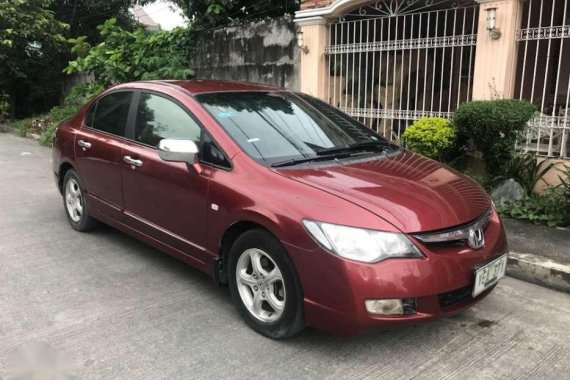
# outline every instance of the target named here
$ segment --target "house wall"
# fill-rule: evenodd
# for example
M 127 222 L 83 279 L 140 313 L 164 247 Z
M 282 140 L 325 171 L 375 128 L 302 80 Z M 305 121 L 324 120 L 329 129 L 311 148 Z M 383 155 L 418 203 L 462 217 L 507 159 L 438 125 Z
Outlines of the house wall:
M 300 52 L 297 46 L 296 37 L 296 27 L 291 17 L 277 19 L 265 20 L 245 25 L 220 28 L 199 34 L 191 65 L 196 71 L 196 79 L 214 79 L 233 80 L 264 83 L 297 90 L 300 82 Z

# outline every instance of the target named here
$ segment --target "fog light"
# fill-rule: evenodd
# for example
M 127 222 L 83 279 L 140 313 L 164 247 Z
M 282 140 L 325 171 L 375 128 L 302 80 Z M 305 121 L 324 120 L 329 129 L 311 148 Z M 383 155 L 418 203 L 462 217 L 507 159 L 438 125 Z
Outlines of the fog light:
M 366 300 L 365 305 L 367 310 L 370 314 L 383 315 L 402 315 L 415 314 L 416 310 L 416 299 L 374 299 L 372 300 Z

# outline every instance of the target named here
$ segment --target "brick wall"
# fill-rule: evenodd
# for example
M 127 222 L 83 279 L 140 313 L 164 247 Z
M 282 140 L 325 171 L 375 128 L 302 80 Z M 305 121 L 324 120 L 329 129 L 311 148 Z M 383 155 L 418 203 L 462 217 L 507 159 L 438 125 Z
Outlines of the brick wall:
M 311 9 L 318 8 L 322 8 L 330 5 L 333 1 L 334 0 L 302 0 L 301 5 L 301 10 Z

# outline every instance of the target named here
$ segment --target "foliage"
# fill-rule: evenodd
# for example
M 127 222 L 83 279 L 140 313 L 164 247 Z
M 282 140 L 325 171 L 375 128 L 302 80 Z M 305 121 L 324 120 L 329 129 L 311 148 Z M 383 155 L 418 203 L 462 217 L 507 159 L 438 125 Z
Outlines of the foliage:
M 14 0 L 10 1 L 0 1 L 0 63 L 0 91 L 9 95 L 13 100 L 20 99 L 24 96 L 29 100 L 15 111 L 20 114 L 28 112 L 27 106 L 32 112 L 34 108 L 49 107 L 50 103 L 55 104 L 59 99 L 59 86 L 55 84 L 61 80 L 62 76 L 58 64 L 60 57 L 60 53 L 66 49 L 65 36 L 68 30 L 68 25 L 57 20 L 49 8 L 52 4 L 52 0 Z
M 197 28 L 211 28 L 230 24 L 234 23 L 238 20 L 243 21 L 248 21 L 267 17 L 271 18 L 283 16 L 285 14 L 291 14 L 299 10 L 300 0 L 267 0 L 263 1 L 255 0 L 195 0 L 191 1 L 183 0 L 173 0 L 182 10 L 188 19 L 193 21 Z
M 536 107 L 531 103 L 525 100 L 513 100 L 495 99 L 497 100 L 476 101 L 464 103 L 459 107 L 454 116 L 454 120 L 460 135 L 466 136 L 476 149 L 483 153 L 487 174 L 491 177 L 498 177 L 505 174 L 507 166 L 514 154 L 515 144 L 517 138 L 536 111 Z
M 520 201 L 512 203 L 508 203 L 497 207 L 498 212 L 503 216 L 509 217 L 514 219 L 525 220 L 529 221 L 535 224 L 542 224 L 550 227 L 565 226 L 570 225 L 570 198 L 564 194 L 564 190 L 560 187 L 550 187 L 544 196 L 540 196 L 535 194 Z
M 162 31 L 150 33 L 139 27 L 131 32 L 116 25 L 117 20 L 113 18 L 98 26 L 103 42 L 92 47 L 87 41 L 85 36 L 69 40 L 73 44 L 72 52 L 78 55 L 77 59 L 69 63 L 64 72 L 69 74 L 79 72 L 93 72 L 97 82 L 106 87 L 118 83 L 138 80 L 159 79 L 187 79 L 193 75 L 193 70 L 187 67 L 187 51 L 190 35 L 187 28 L 177 28 L 171 31 Z
M 498 206 L 497 209 L 502 215 L 516 219 L 527 220 L 536 224 L 543 224 L 550 227 L 563 226 L 570 226 L 570 166 L 565 166 L 564 169 L 559 169 L 561 173 L 559 176 L 561 184 L 555 187 L 549 186 L 544 196 L 533 194 L 518 202 Z
M 69 24 L 69 37 L 87 36 L 87 40 L 91 43 L 100 42 L 97 27 L 110 17 L 116 17 L 118 25 L 130 29 L 136 24 L 129 11 L 130 8 L 137 4 L 143 5 L 154 2 L 154 0 L 57 0 L 53 0 L 52 4 L 50 8 L 54 13 L 56 19 Z
M 418 153 L 433 159 L 437 159 L 441 161 L 443 156 L 444 152 L 452 147 L 455 139 L 455 129 L 452 122 L 447 119 L 435 117 L 423 117 L 407 127 L 403 135 L 403 142 L 406 147 Z
M 9 120 L 10 116 L 10 107 L 9 96 L 6 94 L 0 92 L 0 123 Z
M 40 135 L 40 144 L 48 146 L 52 146 L 53 136 L 57 127 L 61 122 L 66 120 L 73 116 L 90 98 L 102 91 L 102 87 L 93 83 L 89 83 L 76 86 L 71 90 L 69 95 L 64 100 L 63 105 L 54 107 L 46 114 L 15 121 L 14 126 L 19 132 L 23 136 L 30 134 Z
M 515 154 L 509 162 L 504 175 L 502 179 L 508 179 L 513 178 L 524 188 L 527 195 L 531 197 L 537 184 L 544 176 L 547 173 L 556 165 L 548 159 L 540 161 L 536 156 L 527 154 Z

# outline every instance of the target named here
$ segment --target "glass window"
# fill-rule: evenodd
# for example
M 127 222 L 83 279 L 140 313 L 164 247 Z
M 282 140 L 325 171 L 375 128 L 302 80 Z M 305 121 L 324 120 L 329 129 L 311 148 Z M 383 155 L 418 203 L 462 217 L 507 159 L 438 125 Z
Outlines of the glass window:
M 91 106 L 91 107 L 88 111 L 85 117 L 85 125 L 89 127 L 92 127 L 93 125 L 93 119 L 95 112 L 96 107 L 96 103 Z
M 201 128 L 185 110 L 172 101 L 157 95 L 146 93 L 142 93 L 138 107 L 135 125 L 135 141 L 152 146 L 157 146 L 160 140 L 169 138 L 176 139 L 188 139 L 200 143 Z
M 268 165 L 285 160 L 304 159 L 318 156 L 336 148 L 349 147 L 359 144 L 377 144 L 391 149 L 392 145 L 371 130 L 325 103 L 312 98 L 281 92 L 244 92 L 240 93 L 213 93 L 198 95 L 198 99 L 247 154 Z
M 227 159 L 225 155 L 217 145 L 206 132 L 203 139 L 202 148 L 200 154 L 201 161 L 212 165 L 224 168 L 231 169 L 231 165 Z
M 116 135 L 121 136 L 125 136 L 125 129 L 131 101 L 133 94 L 132 92 L 116 92 L 105 96 L 98 101 L 95 110 L 92 128 Z

